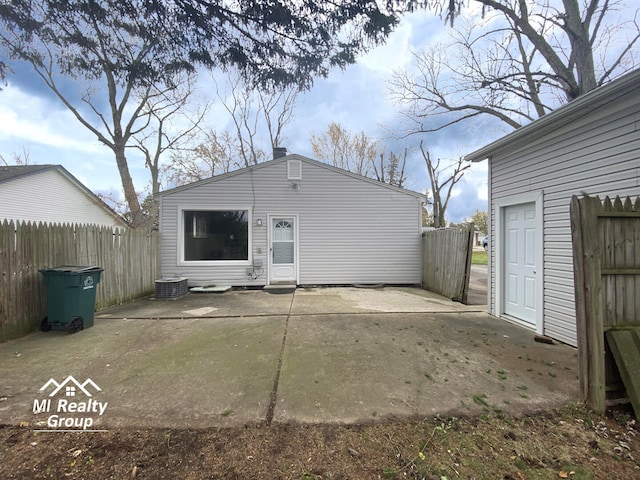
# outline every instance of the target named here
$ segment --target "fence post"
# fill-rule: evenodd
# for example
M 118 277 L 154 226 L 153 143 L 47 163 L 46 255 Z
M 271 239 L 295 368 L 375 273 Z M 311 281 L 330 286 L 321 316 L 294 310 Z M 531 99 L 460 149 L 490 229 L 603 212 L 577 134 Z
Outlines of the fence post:
M 464 235 L 463 242 L 464 248 L 461 254 L 465 256 L 465 265 L 463 281 L 461 287 L 461 302 L 466 305 L 468 300 L 468 296 L 470 277 L 472 259 L 473 247 L 474 243 L 473 239 L 475 227 L 474 223 L 464 224 L 463 229 Z
M 573 248 L 574 279 L 580 386 L 583 399 L 595 412 L 602 413 L 605 408 L 605 362 L 602 289 L 598 212 L 602 208 L 599 197 L 587 197 L 580 199 L 573 195 L 570 206 L 570 213 Z

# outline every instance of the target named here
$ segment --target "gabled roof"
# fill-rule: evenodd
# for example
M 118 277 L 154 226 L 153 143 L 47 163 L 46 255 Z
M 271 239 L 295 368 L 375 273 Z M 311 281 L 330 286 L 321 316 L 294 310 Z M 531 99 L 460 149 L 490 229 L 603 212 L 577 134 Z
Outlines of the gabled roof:
M 155 196 L 159 197 L 196 187 L 219 181 L 249 172 L 259 170 L 276 164 L 285 162 L 288 160 L 300 160 L 306 163 L 325 169 L 362 181 L 384 188 L 390 189 L 397 192 L 424 199 L 426 195 L 392 185 L 357 174 L 298 154 L 289 154 L 289 155 L 247 167 L 227 173 L 213 176 L 209 178 L 194 182 L 184 185 L 160 192 Z
M 554 131 L 560 127 L 580 118 L 617 98 L 635 91 L 640 95 L 640 68 L 620 77 L 613 81 L 595 89 L 564 106 L 552 112 L 465 156 L 465 160 L 475 162 L 481 161 L 503 152 L 511 152 Z
M 23 178 L 49 171 L 58 171 L 92 200 L 95 204 L 108 212 L 121 226 L 126 227 L 127 223 L 112 209 L 88 188 L 61 165 L 45 164 L 47 165 L 27 165 L 5 166 L 0 166 L 0 189 L 2 184 L 19 178 Z
M 47 170 L 50 170 L 56 167 L 55 165 L 19 165 L 15 166 L 0 166 L 0 183 L 20 177 Z

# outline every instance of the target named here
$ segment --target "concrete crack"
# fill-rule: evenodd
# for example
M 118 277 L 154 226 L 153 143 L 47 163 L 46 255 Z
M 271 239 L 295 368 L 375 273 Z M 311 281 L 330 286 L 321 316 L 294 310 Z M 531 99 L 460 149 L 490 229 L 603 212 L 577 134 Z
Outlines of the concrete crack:
M 270 397 L 270 401 L 266 416 L 267 425 L 271 425 L 272 422 L 277 401 L 277 396 L 280 376 L 283 360 L 287 337 L 289 320 L 292 312 L 292 309 L 295 296 L 295 291 L 294 289 L 292 296 L 290 307 L 285 321 L 285 325 L 282 343 L 278 361 L 276 373 L 273 386 Z

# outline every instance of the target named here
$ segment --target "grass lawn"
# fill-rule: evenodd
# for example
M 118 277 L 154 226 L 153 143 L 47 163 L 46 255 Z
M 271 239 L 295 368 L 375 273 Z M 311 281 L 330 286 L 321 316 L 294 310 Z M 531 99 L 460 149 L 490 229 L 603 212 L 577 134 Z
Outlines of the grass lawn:
M 488 253 L 485 251 L 473 251 L 472 256 L 472 264 L 477 265 L 487 265 L 488 263 Z

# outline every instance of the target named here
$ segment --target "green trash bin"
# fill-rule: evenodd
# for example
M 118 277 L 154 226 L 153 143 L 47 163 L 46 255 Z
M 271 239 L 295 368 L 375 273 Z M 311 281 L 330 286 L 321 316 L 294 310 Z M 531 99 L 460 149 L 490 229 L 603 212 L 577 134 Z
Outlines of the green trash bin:
M 44 283 L 47 289 L 47 315 L 42 321 L 40 327 L 41 331 L 48 331 L 52 329 L 63 330 L 74 333 L 93 325 L 95 308 L 96 288 L 99 283 L 104 269 L 96 266 L 76 266 L 64 265 L 53 268 L 41 269 Z

